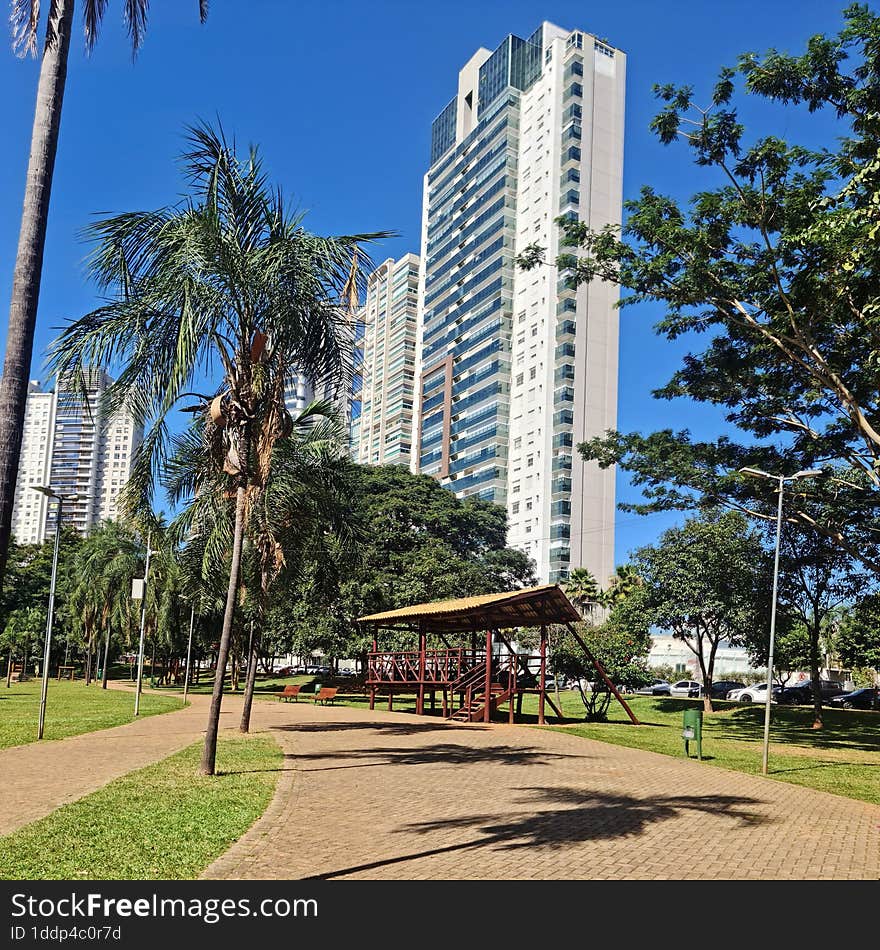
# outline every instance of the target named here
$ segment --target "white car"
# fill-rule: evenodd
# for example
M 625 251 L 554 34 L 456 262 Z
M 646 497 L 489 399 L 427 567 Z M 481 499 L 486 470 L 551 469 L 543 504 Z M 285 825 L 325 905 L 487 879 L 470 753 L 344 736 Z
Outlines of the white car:
M 685 697 L 696 698 L 700 696 L 702 691 L 702 686 L 699 682 L 687 680 L 682 680 L 673 684 L 670 688 L 670 695 L 676 697 Z
M 727 693 L 726 699 L 745 703 L 754 702 L 765 703 L 767 694 L 767 683 L 759 683 L 743 688 L 732 690 Z M 774 686 L 773 691 L 774 693 L 778 692 L 778 687 Z

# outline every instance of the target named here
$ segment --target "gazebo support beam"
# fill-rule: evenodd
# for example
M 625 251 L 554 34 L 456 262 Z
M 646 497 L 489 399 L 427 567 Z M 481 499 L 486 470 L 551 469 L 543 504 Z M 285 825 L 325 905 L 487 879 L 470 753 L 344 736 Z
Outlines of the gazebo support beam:
M 608 677 L 603 667 L 592 653 L 585 642 L 576 631 L 572 624 L 567 623 L 566 627 L 584 651 L 595 668 L 612 693 L 624 709 L 634 725 L 640 725 L 639 721 L 632 711 L 615 686 Z

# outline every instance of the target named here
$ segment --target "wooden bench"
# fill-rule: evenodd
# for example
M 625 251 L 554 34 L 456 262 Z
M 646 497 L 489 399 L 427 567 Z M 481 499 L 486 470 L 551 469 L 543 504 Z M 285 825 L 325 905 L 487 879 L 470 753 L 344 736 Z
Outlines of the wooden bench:
M 301 685 L 286 685 L 282 691 L 278 696 L 279 700 L 288 701 L 292 698 L 294 701 L 298 701 L 298 695 L 301 689 Z
M 322 687 L 319 692 L 315 694 L 313 702 L 325 704 L 328 702 L 333 703 L 338 690 L 338 688 Z

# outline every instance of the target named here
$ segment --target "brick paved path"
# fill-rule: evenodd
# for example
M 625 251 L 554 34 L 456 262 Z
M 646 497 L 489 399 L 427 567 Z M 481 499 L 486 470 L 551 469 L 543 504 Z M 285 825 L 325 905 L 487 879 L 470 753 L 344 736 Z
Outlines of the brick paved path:
M 651 753 L 523 727 L 449 725 L 412 716 L 303 704 L 263 705 L 259 720 L 283 745 L 286 760 L 274 801 L 261 820 L 205 873 L 206 878 L 303 878 L 307 877 L 432 879 L 489 878 L 880 878 L 880 807 L 787 784 Z

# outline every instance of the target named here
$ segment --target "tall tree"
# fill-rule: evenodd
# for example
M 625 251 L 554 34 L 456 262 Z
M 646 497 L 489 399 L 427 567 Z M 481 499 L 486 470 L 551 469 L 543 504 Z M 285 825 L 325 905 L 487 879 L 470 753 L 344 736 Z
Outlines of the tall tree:
M 49 207 L 65 88 L 75 0 L 50 0 L 38 86 L 17 255 L 15 263 L 3 374 L 0 380 L 0 588 L 3 584 L 11 531 L 12 517 L 36 321 Z M 36 55 L 40 23 L 40 0 L 12 0 L 11 20 L 14 50 L 23 54 Z M 145 34 L 149 0 L 123 0 L 123 14 L 135 55 Z M 109 0 L 83 0 L 83 20 L 87 52 L 95 45 Z M 208 0 L 197 0 L 202 23 L 207 16 Z
M 769 560 L 758 536 L 743 516 L 735 512 L 708 512 L 662 534 L 658 544 L 639 549 L 631 561 L 643 583 L 637 590 L 639 596 L 624 599 L 623 604 L 635 603 L 639 609 L 619 612 L 615 619 L 618 624 L 629 624 L 635 634 L 640 634 L 645 623 L 667 630 L 694 654 L 702 676 L 705 709 L 712 711 L 710 692 L 718 647 L 724 640 L 736 644 L 753 628 L 766 627 L 769 617 Z
M 90 230 L 96 242 L 90 270 L 111 301 L 67 327 L 53 346 L 53 367 L 61 374 L 84 385 L 88 365 L 119 365 L 117 379 L 105 393 L 108 412 L 126 408 L 148 427 L 121 500 L 127 511 L 151 512 L 155 475 L 165 472 L 171 441 L 168 416 L 183 399 L 198 399 L 197 410 L 210 413 L 235 492 L 235 516 L 224 617 L 201 768 L 204 774 L 214 774 L 224 675 L 229 653 L 239 581 L 248 488 L 263 475 L 250 462 L 263 446 L 260 420 L 270 419 L 279 432 L 288 431 L 291 423 L 284 392 L 300 372 L 319 383 L 341 380 L 352 335 L 352 314 L 368 259 L 361 245 L 384 234 L 323 238 L 307 232 L 285 204 L 283 193 L 268 182 L 257 148 L 241 159 L 221 132 L 202 124 L 189 130 L 190 149 L 182 160 L 194 194 L 184 203 L 152 212 L 130 212 L 96 223 Z M 191 392 L 216 366 L 223 375 L 208 393 Z
M 252 449 L 251 468 L 256 474 L 248 488 L 244 531 L 253 569 L 243 571 L 244 606 L 253 631 L 249 641 L 241 732 L 248 732 L 257 665 L 267 615 L 275 583 L 282 575 L 288 584 L 300 574 L 300 566 L 311 558 L 327 567 L 322 555 L 332 537 L 337 547 L 346 550 L 352 538 L 353 516 L 347 492 L 348 479 L 347 431 L 331 404 L 318 402 L 307 407 L 293 419 L 290 432 L 273 437 L 266 432 L 271 420 L 263 420 L 259 428 L 263 436 Z M 166 485 L 173 503 L 186 502 L 172 526 L 188 547 L 202 550 L 202 574 L 211 574 L 221 569 L 229 555 L 233 537 L 233 520 L 229 502 L 230 476 L 222 470 L 223 458 L 212 451 L 214 423 L 198 419 L 188 432 L 178 438 Z

